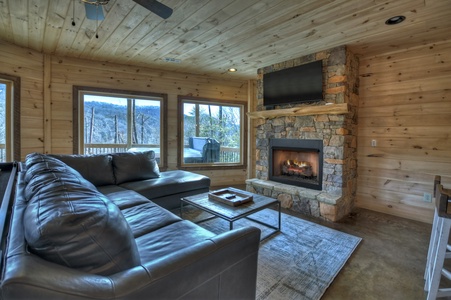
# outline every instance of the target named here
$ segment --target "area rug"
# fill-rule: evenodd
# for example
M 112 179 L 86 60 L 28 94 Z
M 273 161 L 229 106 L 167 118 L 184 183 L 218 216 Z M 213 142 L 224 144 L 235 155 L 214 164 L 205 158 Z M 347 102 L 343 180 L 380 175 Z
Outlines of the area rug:
M 313 300 L 320 299 L 360 242 L 361 238 L 357 237 L 282 213 L 282 227 L 280 232 L 261 242 L 259 256 L 257 282 L 257 300 L 288 300 L 292 299 Z M 198 224 L 215 233 L 220 233 L 228 230 L 229 223 L 216 217 L 215 219 Z M 254 218 L 277 225 L 277 211 L 270 209 L 266 209 L 250 216 Z M 187 205 L 184 209 L 183 217 L 195 221 L 203 219 L 210 215 Z M 235 221 L 234 228 L 249 225 L 259 227 L 262 231 L 262 236 L 266 236 L 272 230 L 268 228 L 246 219 Z

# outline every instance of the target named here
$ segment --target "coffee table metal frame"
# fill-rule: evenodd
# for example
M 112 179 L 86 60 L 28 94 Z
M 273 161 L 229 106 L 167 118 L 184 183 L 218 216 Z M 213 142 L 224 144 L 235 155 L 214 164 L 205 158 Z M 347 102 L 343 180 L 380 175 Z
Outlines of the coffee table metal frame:
M 281 231 L 281 205 L 279 200 L 260 195 L 253 194 L 253 201 L 235 207 L 209 199 L 208 192 L 202 194 L 180 198 L 180 215 L 183 219 L 183 209 L 184 203 L 189 204 L 201 210 L 213 215 L 213 216 L 194 222 L 198 224 L 218 217 L 229 222 L 229 229 L 232 230 L 234 222 L 240 219 L 245 218 L 252 221 L 272 229 L 274 230 L 260 239 L 262 241 Z M 278 217 L 278 222 L 277 226 L 258 220 L 249 216 L 257 212 L 275 205 L 277 205 Z

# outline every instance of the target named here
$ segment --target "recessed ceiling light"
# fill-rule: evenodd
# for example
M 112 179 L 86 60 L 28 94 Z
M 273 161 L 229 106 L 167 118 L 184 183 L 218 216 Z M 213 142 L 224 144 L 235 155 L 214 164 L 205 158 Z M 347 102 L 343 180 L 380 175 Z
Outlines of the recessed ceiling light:
M 388 25 L 395 25 L 400 23 L 404 21 L 406 18 L 406 17 L 401 15 L 399 16 L 395 16 L 390 18 L 385 21 L 385 24 Z
M 235 68 L 229 68 L 228 71 L 231 72 L 236 72 L 239 71 Z

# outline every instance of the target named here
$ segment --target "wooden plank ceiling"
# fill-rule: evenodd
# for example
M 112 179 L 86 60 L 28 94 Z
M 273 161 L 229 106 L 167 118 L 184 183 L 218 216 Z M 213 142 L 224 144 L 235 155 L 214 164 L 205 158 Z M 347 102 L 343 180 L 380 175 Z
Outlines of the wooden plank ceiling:
M 451 1 L 447 0 L 238 0 L 161 0 L 175 11 L 169 19 L 162 19 L 131 0 L 112 0 L 103 7 L 106 17 L 98 25 L 98 38 L 96 38 L 96 21 L 86 19 L 84 5 L 78 0 L 1 0 L 0 5 L 0 40 L 58 56 L 67 56 L 175 71 L 243 79 L 256 78 L 257 69 L 269 65 L 341 45 L 349 45 L 354 53 L 361 55 L 375 55 L 385 52 L 449 39 L 451 34 Z M 407 17 L 406 21 L 398 25 L 390 26 L 384 24 L 385 20 L 396 15 L 403 15 Z M 238 72 L 231 74 L 226 71 L 230 67 L 238 68 Z

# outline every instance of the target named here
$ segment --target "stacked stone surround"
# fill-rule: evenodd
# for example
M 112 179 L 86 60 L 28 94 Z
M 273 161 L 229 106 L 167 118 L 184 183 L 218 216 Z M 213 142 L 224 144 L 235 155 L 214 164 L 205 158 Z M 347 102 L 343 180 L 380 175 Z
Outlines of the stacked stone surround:
M 280 116 L 275 118 L 257 119 L 256 124 L 256 178 L 246 180 L 247 190 L 256 193 L 279 199 L 284 207 L 298 212 L 332 221 L 337 221 L 350 213 L 353 208 L 355 199 L 357 174 L 357 155 L 356 151 L 358 94 L 358 59 L 346 47 L 342 46 L 270 66 L 258 70 L 257 93 L 257 111 L 264 110 L 263 101 L 263 74 L 322 59 L 323 64 L 324 102 L 278 107 L 276 109 L 297 106 L 319 105 L 347 103 L 349 112 L 345 114 L 325 114 L 302 116 Z M 323 182 L 323 191 L 313 190 L 271 181 L 268 180 L 269 165 L 268 167 L 269 143 L 270 138 L 295 139 L 323 139 L 324 151 Z

